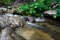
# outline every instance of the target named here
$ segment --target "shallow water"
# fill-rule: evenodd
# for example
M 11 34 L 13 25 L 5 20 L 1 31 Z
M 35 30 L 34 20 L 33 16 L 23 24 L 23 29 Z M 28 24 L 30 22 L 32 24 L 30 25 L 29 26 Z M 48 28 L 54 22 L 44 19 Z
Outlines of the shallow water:
M 38 29 L 38 28 L 33 27 L 29 25 L 26 25 L 23 27 L 23 29 L 17 29 L 17 31 L 16 31 L 20 35 L 27 39 L 26 40 L 60 40 L 60 28 L 59 25 L 55 26 L 56 24 L 52 24 L 52 23 L 56 23 L 55 21 L 52 22 L 51 20 L 47 20 L 46 22 L 35 23 L 35 24 L 39 25 L 45 28 L 45 29 Z M 58 22 L 57 24 L 59 24 Z M 46 29 L 48 29 L 46 30 Z
M 27 40 L 60 40 L 60 23 L 57 22 L 53 20 L 53 21 L 49 19 L 49 20 L 44 21 L 46 22 L 40 22 L 32 24 L 33 25 L 35 26 L 33 26 L 27 24 L 22 28 L 20 29 L 19 27 L 16 31 L 17 35 L 18 34 Z M 36 24 L 37 25 L 35 25 L 35 24 Z M 21 38 L 20 37 L 20 39 L 21 39 Z

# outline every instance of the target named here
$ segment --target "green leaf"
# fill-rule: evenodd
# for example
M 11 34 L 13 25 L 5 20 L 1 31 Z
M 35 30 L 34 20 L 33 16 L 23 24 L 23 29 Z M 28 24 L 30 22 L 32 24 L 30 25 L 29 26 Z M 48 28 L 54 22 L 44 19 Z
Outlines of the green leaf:
M 60 0 L 57 0 L 57 3 L 60 4 Z
M 56 18 L 58 16 L 54 15 L 53 18 Z
M 57 12 L 57 16 L 60 17 L 60 9 L 58 9 Z

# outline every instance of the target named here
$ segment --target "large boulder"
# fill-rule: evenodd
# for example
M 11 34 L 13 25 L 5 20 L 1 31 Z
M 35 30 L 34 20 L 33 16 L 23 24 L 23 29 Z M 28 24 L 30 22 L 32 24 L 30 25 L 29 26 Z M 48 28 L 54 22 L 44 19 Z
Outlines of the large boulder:
M 25 23 L 25 20 L 23 19 L 21 19 L 19 15 L 15 15 L 11 14 L 9 15 L 4 15 L 1 17 L 0 18 L 0 28 L 6 28 L 4 27 L 9 26 L 15 28 L 19 27 L 23 27 Z
M 12 16 L 14 17 L 9 17 L 8 23 L 11 24 L 11 27 L 22 27 L 25 22 L 25 21 L 18 16 Z
M 1 17 L 0 18 L 0 30 L 4 28 L 8 25 L 7 20 L 7 18 Z
M 13 40 L 12 36 L 11 38 L 11 33 L 14 31 L 10 28 L 9 27 L 5 28 L 3 31 L 2 29 L 1 39 L 0 40 Z
M 3 31 L 2 29 L 1 39 L 0 40 L 25 40 L 25 38 L 24 38 L 19 35 L 10 27 L 6 27 Z

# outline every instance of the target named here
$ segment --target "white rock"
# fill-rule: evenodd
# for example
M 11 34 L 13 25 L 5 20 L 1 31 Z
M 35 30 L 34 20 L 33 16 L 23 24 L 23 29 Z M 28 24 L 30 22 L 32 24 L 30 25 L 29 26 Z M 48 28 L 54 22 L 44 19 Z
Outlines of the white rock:
M 47 10 L 49 11 L 45 11 L 44 14 L 53 15 L 57 14 L 57 10 Z
M 45 18 L 35 18 L 36 23 L 37 22 L 41 22 L 45 21 Z
M 13 14 L 9 13 L 7 14 L 3 15 L 5 16 L 13 16 Z
M 0 10 L 5 10 L 6 12 L 7 8 L 0 7 Z

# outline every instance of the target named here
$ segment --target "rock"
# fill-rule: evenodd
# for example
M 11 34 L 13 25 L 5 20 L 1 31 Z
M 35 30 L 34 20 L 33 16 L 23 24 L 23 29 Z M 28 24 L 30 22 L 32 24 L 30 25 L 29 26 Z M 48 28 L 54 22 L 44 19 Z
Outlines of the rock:
M 25 38 L 24 38 L 19 35 L 10 27 L 7 27 L 2 31 L 1 40 L 25 40 Z
M 32 27 L 39 29 L 43 29 L 45 28 L 34 23 L 28 22 L 25 23 Z
M 45 20 L 45 18 L 35 18 L 35 22 L 44 22 Z
M 1 7 L 0 10 L 2 10 L 6 11 L 8 9 L 6 8 Z
M 49 11 L 45 11 L 44 14 L 52 15 L 56 15 L 57 14 L 57 10 L 47 10 Z
M 25 38 L 27 39 L 25 40 L 55 40 L 52 38 L 52 34 L 51 36 L 50 34 L 45 32 L 46 31 L 40 30 L 42 29 L 38 30 L 38 29 L 34 27 L 33 29 L 31 26 L 27 25 L 22 29 L 23 30 L 19 29 L 15 32 L 18 32 L 16 33 L 24 37 Z M 50 31 L 49 30 L 49 32 L 50 32 Z
M 20 18 L 25 20 L 26 22 L 28 19 L 28 17 L 26 16 L 21 16 Z
M 12 36 L 11 38 L 11 33 L 13 33 L 13 30 L 9 27 L 5 28 L 2 32 L 1 36 L 1 40 L 13 40 Z
M 14 17 L 9 17 L 9 21 L 8 21 L 12 26 L 10 27 L 22 27 L 25 23 L 25 21 L 18 16 L 12 16 Z
M 20 16 L 18 15 L 9 14 L 11 15 L 8 14 L 6 14 L 1 17 L 0 18 L 0 29 L 2 29 L 6 27 L 7 26 L 15 28 L 22 27 L 24 26 L 25 22 L 25 20 L 20 18 Z
M 12 9 L 13 6 L 8 6 L 7 9 Z
M 7 12 L 8 9 L 3 7 L 0 7 L 0 13 L 3 13 Z
M 34 17 L 28 17 L 28 21 L 30 22 L 34 22 L 35 21 Z
M 13 14 L 9 13 L 8 13 L 3 16 L 13 16 Z
M 26 40 L 26 39 L 16 33 L 12 33 L 12 37 L 16 39 L 14 40 Z
M 6 18 L 2 17 L 0 17 L 0 30 L 6 27 L 6 25 L 8 25 L 6 21 L 7 21 Z

